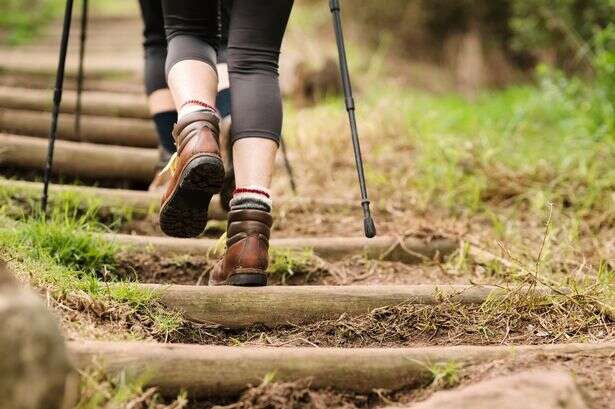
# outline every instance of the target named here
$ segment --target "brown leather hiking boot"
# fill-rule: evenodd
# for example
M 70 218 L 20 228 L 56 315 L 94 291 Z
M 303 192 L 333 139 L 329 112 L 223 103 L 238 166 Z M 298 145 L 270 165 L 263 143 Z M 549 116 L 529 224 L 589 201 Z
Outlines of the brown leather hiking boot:
M 224 177 L 224 165 L 220 156 L 218 135 L 219 131 L 217 116 L 209 112 L 198 111 L 187 115 L 176 124 L 173 133 L 178 151 L 169 164 L 169 168 L 172 172 L 168 187 L 162 199 L 160 214 L 160 225 L 163 232 L 169 236 L 178 237 L 196 237 L 202 233 L 207 223 L 207 210 L 213 194 L 218 193 L 221 189 Z
M 224 257 L 215 266 L 210 274 L 209 285 L 259 286 L 267 286 L 267 276 L 266 272 L 269 260 L 268 255 L 270 231 L 273 220 L 271 214 L 265 211 L 250 209 L 229 211 L 228 220 L 226 251 Z

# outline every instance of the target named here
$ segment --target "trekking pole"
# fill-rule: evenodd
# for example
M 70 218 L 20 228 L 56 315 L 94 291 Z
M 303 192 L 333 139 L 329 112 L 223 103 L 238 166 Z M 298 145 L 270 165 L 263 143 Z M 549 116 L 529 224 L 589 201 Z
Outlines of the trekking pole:
M 84 64 L 85 48 L 87 36 L 88 18 L 88 8 L 89 0 L 83 0 L 82 7 L 80 35 L 79 62 L 77 82 L 76 99 L 75 117 L 74 130 L 76 139 L 81 141 L 81 121 L 82 101 L 82 97 L 84 78 Z
M 280 146 L 282 151 L 285 167 L 287 171 L 292 191 L 295 195 L 297 193 L 294 175 L 288 156 L 287 148 L 283 138 L 280 138 Z
M 361 204 L 363 211 L 365 236 L 372 239 L 376 234 L 376 228 L 371 214 L 364 173 L 362 156 L 361 152 L 355 115 L 355 109 L 345 48 L 340 11 L 340 4 L 339 0 L 329 0 L 330 9 L 333 16 L 333 21 L 339 58 L 341 79 L 344 91 L 346 109 L 348 114 L 350 126 L 355 160 L 358 176 L 361 194 Z
M 48 199 L 48 190 L 52 167 L 54 148 L 55 142 L 57 135 L 58 117 L 62 94 L 67 50 L 72 16 L 73 4 L 73 0 L 67 0 L 66 3 L 64 18 L 60 48 L 53 99 L 53 103 L 50 128 L 49 133 L 49 142 L 45 169 L 44 174 L 44 187 L 41 202 L 41 209 L 45 215 Z

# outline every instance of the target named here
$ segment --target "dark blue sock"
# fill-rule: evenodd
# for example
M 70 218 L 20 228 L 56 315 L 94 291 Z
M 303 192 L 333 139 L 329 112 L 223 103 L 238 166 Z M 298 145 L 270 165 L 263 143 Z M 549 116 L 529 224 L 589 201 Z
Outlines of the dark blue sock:
M 155 114 L 153 118 L 158 135 L 160 146 L 170 154 L 175 153 L 176 149 L 172 132 L 174 126 L 178 119 L 178 115 L 176 111 L 168 111 Z
M 227 116 L 231 114 L 231 97 L 229 88 L 224 88 L 217 93 L 216 100 L 216 107 L 222 119 Z

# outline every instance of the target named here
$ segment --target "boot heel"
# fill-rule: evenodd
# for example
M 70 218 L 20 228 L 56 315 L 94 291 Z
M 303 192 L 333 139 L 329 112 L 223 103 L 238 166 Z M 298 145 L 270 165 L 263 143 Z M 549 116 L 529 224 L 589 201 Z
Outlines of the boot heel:
M 186 167 L 180 180 L 180 189 L 188 191 L 201 191 L 215 194 L 220 192 L 223 185 L 225 172 L 223 163 L 220 157 L 209 155 L 203 155 L 192 160 Z
M 266 274 L 258 272 L 260 273 L 236 273 L 229 277 L 227 281 L 227 285 L 236 286 L 252 287 L 265 286 L 267 285 L 267 278 Z

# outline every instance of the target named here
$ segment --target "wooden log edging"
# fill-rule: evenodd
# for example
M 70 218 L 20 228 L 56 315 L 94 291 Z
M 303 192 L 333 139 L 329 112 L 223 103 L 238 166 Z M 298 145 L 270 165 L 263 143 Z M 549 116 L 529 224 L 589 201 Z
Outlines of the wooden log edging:
M 55 173 L 72 176 L 105 179 L 111 179 L 130 180 L 147 183 L 152 180 L 158 159 L 158 153 L 156 149 L 139 148 L 123 146 L 103 145 L 58 140 L 55 146 L 54 165 L 53 169 Z M 44 170 L 48 143 L 45 139 L 0 133 L 0 165 L 9 166 L 20 168 Z
M 521 360 L 538 355 L 563 355 L 571 357 L 580 354 L 591 354 L 605 356 L 615 353 L 615 343 L 595 344 L 568 344 L 521 346 L 470 346 L 366 349 L 229 347 L 126 342 L 74 341 L 68 343 L 75 365 L 82 370 L 92 367 L 94 360 L 113 375 L 124 371 L 130 377 L 148 374 L 149 378 L 148 385 L 159 387 L 164 394 L 175 394 L 184 388 L 193 396 L 226 396 L 238 394 L 251 385 L 259 385 L 268 374 L 275 373 L 275 381 L 294 381 L 313 376 L 312 388 L 327 388 L 364 393 L 377 389 L 397 390 L 406 387 L 418 387 L 431 379 L 429 368 L 438 363 L 455 362 L 464 367 L 500 359 Z
M 181 313 L 188 320 L 200 323 L 218 324 L 230 328 L 240 328 L 258 325 L 273 327 L 291 324 L 305 324 L 330 319 L 337 319 L 344 314 L 351 316 L 366 314 L 377 308 L 394 306 L 402 304 L 433 305 L 445 302 L 468 304 L 481 304 L 490 298 L 506 295 L 508 290 L 500 287 L 490 286 L 456 285 L 388 285 L 362 286 L 358 285 L 342 286 L 272 286 L 257 288 L 230 287 L 226 286 L 215 287 L 201 286 L 141 284 L 141 288 L 154 291 L 164 305 Z M 539 296 L 551 294 L 550 290 L 546 288 L 527 288 L 519 289 L 529 295 Z
M 411 264 L 449 255 L 458 248 L 458 241 L 454 239 L 436 239 L 428 241 L 423 239 L 412 237 L 399 238 L 390 236 L 379 236 L 371 239 L 360 237 L 317 237 L 272 239 L 270 244 L 273 249 L 280 249 L 300 251 L 306 249 L 312 250 L 315 255 L 330 260 L 338 260 L 355 255 L 363 255 L 367 258 L 389 261 L 396 261 Z M 134 248 L 147 249 L 154 249 L 159 254 L 188 254 L 205 255 L 211 253 L 216 246 L 218 240 L 204 239 L 183 239 L 167 237 L 145 236 L 118 234 L 109 234 L 104 236 L 117 243 Z
M 94 144 L 94 143 L 58 140 L 55 145 L 54 172 L 70 176 L 109 179 L 130 180 L 147 183 L 152 181 L 159 158 L 158 149 L 143 148 L 128 146 Z M 19 168 L 43 170 L 47 153 L 47 140 L 35 137 L 15 135 L 7 133 L 0 133 L 0 165 L 11 166 Z M 282 159 L 279 154 L 276 158 L 276 166 L 282 166 Z M 331 200 L 330 203 L 348 203 L 348 201 L 341 201 Z M 330 201 L 317 201 L 325 204 Z M 301 201 L 307 204 L 313 201 Z
M 75 116 L 71 114 L 61 114 L 59 118 L 58 131 L 58 139 L 101 144 L 151 148 L 157 148 L 158 142 L 152 121 L 138 119 L 103 117 L 87 115 L 82 115 L 81 122 L 81 136 L 76 135 L 74 126 Z M 9 133 L 47 138 L 49 130 L 50 113 L 43 112 L 20 110 L 0 109 L 0 130 Z
M 50 184 L 50 201 L 56 196 L 63 193 L 71 193 L 81 196 L 86 200 L 90 198 L 96 199 L 102 208 L 131 208 L 139 213 L 157 211 L 160 204 L 160 194 L 149 192 L 133 190 L 101 188 L 88 186 L 66 185 Z M 282 198 L 277 200 L 274 212 L 279 208 L 284 209 L 295 207 L 325 206 L 339 208 L 349 208 L 356 203 L 343 200 L 331 199 Z M 17 192 L 18 196 L 40 198 L 42 183 L 18 180 L 9 180 L 0 178 L 0 189 Z M 226 211 L 221 207 L 219 200 L 215 199 L 210 202 L 208 214 L 211 219 L 221 220 L 226 218 Z M 0 164 L 2 155 L 0 149 Z
M 82 114 L 111 117 L 142 119 L 151 119 L 144 95 L 134 95 L 118 94 L 107 92 L 91 92 L 85 92 L 82 98 Z M 42 111 L 50 112 L 52 105 L 52 92 L 46 89 L 42 90 L 0 86 L 0 106 L 8 109 Z M 76 109 L 76 92 L 68 90 L 63 92 L 63 97 L 60 109 L 61 113 L 74 113 Z M 46 114 L 48 121 L 50 114 Z
M 116 93 L 144 96 L 144 91 L 142 83 L 126 80 L 89 79 L 85 77 L 84 84 L 84 91 L 98 91 L 107 93 L 111 92 Z M 0 76 L 0 85 L 5 86 L 35 89 L 40 89 L 47 90 L 54 87 L 54 77 L 42 77 L 32 76 L 25 74 L 4 74 Z M 76 90 L 76 81 L 69 81 L 64 84 L 65 90 Z
M 31 59 L 24 59 L 17 55 L 8 56 L 4 55 L 5 59 L 0 59 L 0 75 L 24 75 L 53 78 L 56 74 L 57 69 L 51 55 L 43 61 L 32 62 Z M 139 66 L 133 64 L 111 64 L 100 61 L 94 62 L 89 60 L 86 74 L 87 78 L 92 79 L 140 78 Z M 78 68 L 74 61 L 70 61 L 66 66 L 65 75 L 65 79 L 75 79 L 78 74 Z

